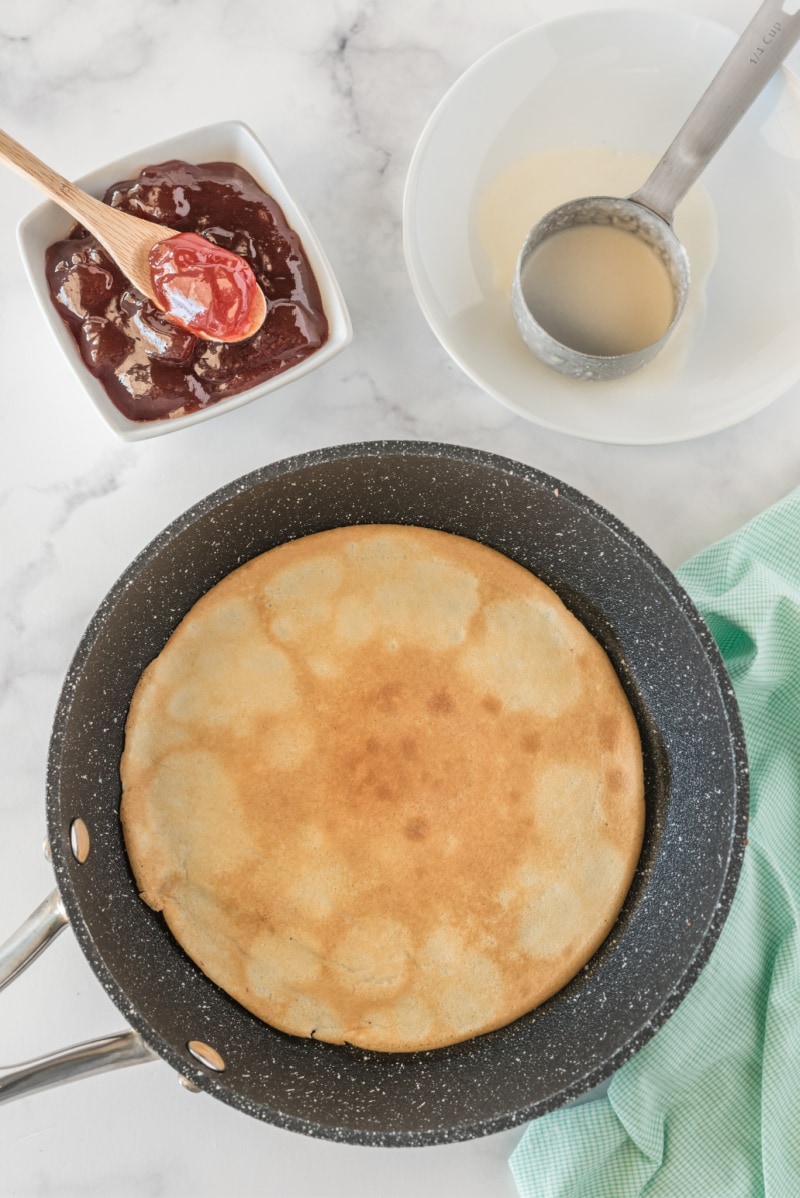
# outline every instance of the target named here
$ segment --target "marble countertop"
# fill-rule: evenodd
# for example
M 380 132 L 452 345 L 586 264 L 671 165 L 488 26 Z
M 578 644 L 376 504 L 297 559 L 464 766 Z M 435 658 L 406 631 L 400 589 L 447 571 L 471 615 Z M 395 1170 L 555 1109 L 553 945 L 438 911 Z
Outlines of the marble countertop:
M 240 117 L 260 136 L 314 223 L 342 285 L 354 324 L 353 344 L 322 369 L 252 405 L 171 436 L 129 445 L 115 438 L 94 412 L 43 325 L 16 251 L 14 226 L 39 198 L 24 181 L 4 172 L 0 203 L 4 263 L 0 293 L 0 352 L 3 370 L 0 506 L 3 566 L 0 594 L 0 743 L 4 776 L 0 799 L 0 938 L 17 926 L 52 887 L 52 870 L 43 857 L 45 771 L 52 716 L 72 653 L 97 604 L 130 560 L 168 522 L 211 490 L 267 462 L 324 445 L 374 438 L 411 438 L 459 443 L 496 452 L 542 468 L 587 493 L 629 524 L 671 567 L 764 509 L 800 482 L 800 386 L 735 428 L 689 442 L 651 447 L 603 445 L 548 432 L 513 415 L 469 382 L 440 347 L 417 306 L 403 263 L 401 220 L 402 189 L 413 146 L 432 108 L 463 71 L 489 48 L 536 21 L 600 5 L 589 0 L 413 0 L 403 5 L 357 0 L 280 6 L 245 0 L 223 5 L 206 0 L 141 0 L 135 5 L 14 0 L 0 9 L 0 125 L 71 178 L 137 147 L 201 124 Z M 189 1095 L 166 1064 L 159 1062 L 56 1089 L 3 1107 L 0 1119 L 0 1193 L 11 1195 L 349 1197 L 511 1196 L 516 1192 L 506 1162 L 521 1130 L 459 1145 L 422 1149 L 366 1149 L 316 1141 L 257 1122 L 203 1095 Z M 120 1029 L 123 1024 L 68 931 L 1 998 L 0 1061 L 7 1064 Z M 671 7 L 742 29 L 756 5 L 750 0 L 671 0 Z

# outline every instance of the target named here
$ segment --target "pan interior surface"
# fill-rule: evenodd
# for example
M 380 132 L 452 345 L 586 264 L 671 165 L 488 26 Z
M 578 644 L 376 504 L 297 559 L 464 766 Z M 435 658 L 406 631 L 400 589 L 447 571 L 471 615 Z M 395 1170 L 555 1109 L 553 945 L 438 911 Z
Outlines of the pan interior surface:
M 58 882 L 79 942 L 103 984 L 126 1018 L 164 1058 L 216 1096 L 249 1114 L 294 1130 L 355 1143 L 408 1145 L 446 1142 L 498 1131 L 555 1108 L 599 1082 L 644 1044 L 687 992 L 711 950 L 732 899 L 743 851 L 747 793 L 743 739 L 729 680 L 707 629 L 673 576 L 637 538 L 589 499 L 530 467 L 478 451 L 421 443 L 379 442 L 333 448 L 269 466 L 210 496 L 169 527 L 140 555 L 97 610 L 68 674 L 55 720 L 48 775 L 50 837 Z M 160 917 L 140 900 L 127 860 L 119 822 L 119 767 L 125 719 L 138 678 L 192 605 L 221 578 L 259 553 L 299 536 L 351 524 L 411 524 L 456 533 L 499 550 L 549 584 L 610 655 L 636 716 L 644 752 L 646 821 L 640 864 L 616 926 L 580 974 L 544 1004 L 506 1027 L 446 1048 L 414 1053 L 379 1053 L 288 1036 L 264 1024 L 219 990 L 180 950 Z M 68 851 L 69 828 L 76 817 L 86 821 L 92 850 L 82 865 Z M 199 1069 L 188 1042 L 200 1042 L 217 1052 L 225 1068 Z

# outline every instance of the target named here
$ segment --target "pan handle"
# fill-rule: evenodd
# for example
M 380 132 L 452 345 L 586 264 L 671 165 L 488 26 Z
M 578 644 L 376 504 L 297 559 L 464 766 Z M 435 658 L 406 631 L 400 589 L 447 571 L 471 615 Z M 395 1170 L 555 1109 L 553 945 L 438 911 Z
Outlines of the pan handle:
M 64 1083 L 141 1062 L 159 1059 L 157 1055 L 142 1039 L 137 1032 L 129 1029 L 124 1032 L 77 1045 L 19 1065 L 0 1068 L 0 1104 Z M 8 940 L 0 948 L 0 991 L 16 978 L 52 941 L 67 924 L 68 918 L 59 892 L 55 889 Z
M 130 1030 L 73 1046 L 26 1063 L 8 1067 L 0 1067 L 0 1104 L 55 1086 L 134 1064 L 159 1059 L 157 1054 L 145 1044 L 137 1032 Z
M 26 969 L 63 929 L 69 920 L 58 890 L 54 890 L 35 910 L 21 926 L 0 948 L 0 991 Z

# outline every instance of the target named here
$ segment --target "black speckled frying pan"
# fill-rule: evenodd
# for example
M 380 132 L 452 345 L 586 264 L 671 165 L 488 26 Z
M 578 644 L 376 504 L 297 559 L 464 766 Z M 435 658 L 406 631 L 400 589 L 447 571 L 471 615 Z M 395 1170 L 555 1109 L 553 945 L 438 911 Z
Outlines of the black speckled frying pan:
M 268 466 L 220 490 L 179 518 L 141 553 L 103 601 L 81 642 L 63 688 L 52 734 L 48 778 L 49 839 L 59 890 L 0 953 L 0 984 L 19 971 L 67 919 L 101 982 L 134 1029 L 0 1079 L 0 1100 L 82 1073 L 160 1055 L 190 1082 L 251 1115 L 293 1130 L 354 1143 L 421 1146 L 499 1131 L 556 1108 L 603 1080 L 647 1041 L 686 995 L 710 953 L 731 904 L 743 854 L 748 798 L 744 742 L 731 684 L 706 626 L 672 574 L 628 529 L 583 495 L 532 468 L 475 450 L 426 443 L 376 442 L 327 449 Z M 646 756 L 647 821 L 643 853 L 633 885 L 615 930 L 581 973 L 543 1006 L 505 1028 L 445 1049 L 413 1054 L 381 1054 L 290 1037 L 260 1022 L 209 981 L 175 943 L 161 917 L 139 900 L 125 854 L 118 817 L 119 765 L 127 707 L 139 676 L 195 601 L 233 568 L 279 542 L 335 526 L 374 522 L 421 524 L 474 538 L 502 551 L 549 583 L 610 653 L 637 714 Z

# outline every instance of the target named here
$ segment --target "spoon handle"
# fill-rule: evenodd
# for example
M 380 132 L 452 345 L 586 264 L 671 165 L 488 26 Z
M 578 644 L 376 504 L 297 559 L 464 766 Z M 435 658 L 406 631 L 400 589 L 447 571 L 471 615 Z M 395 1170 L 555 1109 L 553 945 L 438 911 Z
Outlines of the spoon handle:
M 647 207 L 670 223 L 677 205 L 777 70 L 800 37 L 800 11 L 785 11 L 799 8 L 797 0 L 764 0 L 760 7 L 685 123 L 645 183 L 629 198 Z
M 92 221 L 108 206 L 77 188 L 6 133 L 0 129 L 0 160 L 38 187 L 77 220 L 91 230 Z
M 160 308 L 161 304 L 154 293 L 148 263 L 148 253 L 154 245 L 174 235 L 174 230 L 120 211 L 84 192 L 55 171 L 6 133 L 0 129 L 0 160 L 38 187 L 89 231 L 107 251 L 138 290 L 147 296 Z

